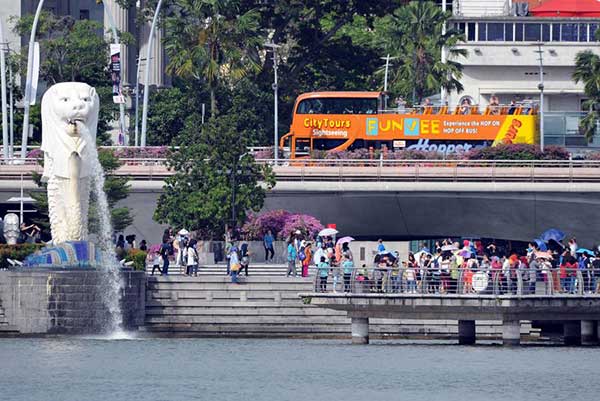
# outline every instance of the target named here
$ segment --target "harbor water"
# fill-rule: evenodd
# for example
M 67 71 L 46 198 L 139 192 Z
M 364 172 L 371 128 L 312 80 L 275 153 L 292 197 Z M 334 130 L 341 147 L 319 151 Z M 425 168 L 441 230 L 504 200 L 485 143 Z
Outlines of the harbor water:
M 600 392 L 599 365 L 600 347 L 585 348 L 528 346 L 509 349 L 497 345 L 457 346 L 450 343 L 381 342 L 365 346 L 353 346 L 344 341 L 229 339 L 122 339 L 67 337 L 36 339 L 0 339 L 0 399 L 6 401 L 59 400 L 63 401 L 146 400 L 209 400 L 213 401 L 270 400 L 288 401 L 321 400 L 366 401 L 385 400 L 508 400 L 512 401 L 525 400 L 595 400 Z

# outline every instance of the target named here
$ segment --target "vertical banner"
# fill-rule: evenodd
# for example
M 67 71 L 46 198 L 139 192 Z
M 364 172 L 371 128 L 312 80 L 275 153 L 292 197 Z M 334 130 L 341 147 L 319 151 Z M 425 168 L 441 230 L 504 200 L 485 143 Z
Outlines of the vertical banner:
M 126 102 L 122 93 L 121 82 L 121 44 L 110 44 L 110 66 L 112 85 L 113 98 L 113 102 L 117 104 L 122 104 Z
M 29 101 L 29 105 L 35 105 L 36 101 L 39 76 L 40 62 L 40 51 L 39 42 L 34 42 L 33 55 L 32 69 L 31 80 L 29 91 L 26 95 L 26 100 L 24 101 Z

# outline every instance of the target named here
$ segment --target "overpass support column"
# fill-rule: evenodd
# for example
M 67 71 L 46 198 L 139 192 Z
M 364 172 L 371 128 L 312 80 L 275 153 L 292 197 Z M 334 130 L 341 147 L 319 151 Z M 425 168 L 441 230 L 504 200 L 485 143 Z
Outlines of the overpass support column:
M 516 346 L 520 345 L 520 320 L 503 320 L 502 335 L 503 341 L 503 345 L 508 346 Z
M 581 345 L 582 340 L 581 321 L 565 321 L 563 325 L 564 330 L 564 334 L 563 339 L 565 345 Z
M 458 320 L 458 339 L 460 345 L 470 345 L 475 344 L 476 340 L 476 326 L 474 320 Z
M 361 317 L 351 317 L 352 344 L 369 344 L 369 319 Z
M 582 320 L 581 323 L 581 343 L 584 345 L 589 345 L 596 344 L 597 340 L 595 331 L 596 327 L 596 321 Z

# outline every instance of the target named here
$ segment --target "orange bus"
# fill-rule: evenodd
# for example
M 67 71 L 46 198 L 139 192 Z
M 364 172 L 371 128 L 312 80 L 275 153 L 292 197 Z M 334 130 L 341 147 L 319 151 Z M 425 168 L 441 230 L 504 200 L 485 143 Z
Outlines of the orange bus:
M 530 103 L 489 106 L 481 111 L 478 106 L 465 102 L 455 107 L 429 105 L 406 109 L 383 110 L 384 92 L 313 92 L 300 95 L 295 102 L 290 132 L 281 138 L 280 145 L 287 158 L 310 157 L 312 151 L 338 151 L 364 148 L 396 150 L 409 149 L 440 152 L 449 154 L 486 146 L 494 146 L 500 143 L 518 143 L 535 144 L 537 139 L 537 105 Z

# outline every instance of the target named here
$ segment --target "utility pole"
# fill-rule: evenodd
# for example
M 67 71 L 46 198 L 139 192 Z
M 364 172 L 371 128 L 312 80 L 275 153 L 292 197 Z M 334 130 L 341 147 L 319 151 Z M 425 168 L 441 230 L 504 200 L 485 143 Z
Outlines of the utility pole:
M 144 148 L 146 145 L 147 116 L 147 112 L 149 93 L 149 77 L 151 52 L 154 38 L 154 33 L 159 14 L 162 4 L 162 0 L 158 0 L 158 1 L 153 18 L 147 43 L 147 51 L 145 75 L 143 104 L 142 117 L 141 137 L 140 144 Z
M 543 43 L 537 43 L 538 49 L 536 52 L 539 56 L 540 70 L 539 74 L 540 76 L 540 81 L 538 85 L 538 89 L 540 90 L 540 108 L 539 112 L 540 128 L 540 150 L 544 152 L 544 85 L 543 52 L 542 47 Z
M 26 86 L 24 100 L 24 111 L 23 126 L 21 148 L 21 159 L 25 159 L 27 152 L 27 144 L 29 132 L 29 125 L 30 103 L 33 98 L 34 101 L 37 93 L 31 93 L 33 89 L 32 88 L 33 62 L 36 30 L 39 18 L 45 0 L 40 0 L 35 14 L 30 36 L 28 51 L 27 67 Z
M 281 46 L 274 43 L 267 42 L 264 46 L 270 49 L 273 53 L 274 82 L 272 86 L 274 93 L 274 157 L 275 165 L 277 165 L 278 159 L 278 154 L 279 148 L 278 143 L 279 139 L 278 132 L 278 66 L 277 49 Z
M 8 121 L 7 108 L 7 102 L 6 89 L 7 85 L 6 78 L 6 73 L 5 48 L 9 45 L 5 41 L 4 37 L 2 20 L 0 17 L 0 74 L 1 96 L 2 127 L 2 136 L 3 156 L 6 161 L 9 157 Z
M 447 94 L 446 90 L 442 84 L 440 96 L 440 102 L 442 106 L 445 105 L 446 101 Z M 441 53 L 441 63 L 446 65 L 447 61 L 447 50 L 445 46 L 442 46 Z M 442 0 L 442 10 L 445 14 L 447 11 L 447 0 Z M 442 35 L 446 35 L 447 26 L 445 21 L 442 27 Z

